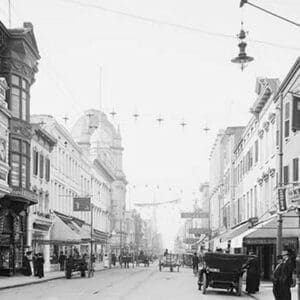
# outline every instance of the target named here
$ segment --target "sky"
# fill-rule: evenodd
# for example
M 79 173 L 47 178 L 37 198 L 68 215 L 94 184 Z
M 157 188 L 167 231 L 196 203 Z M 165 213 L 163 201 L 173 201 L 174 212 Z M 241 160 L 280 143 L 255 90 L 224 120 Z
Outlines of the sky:
M 116 125 L 120 124 L 124 149 L 124 169 L 129 182 L 127 203 L 132 209 L 137 202 L 168 201 L 178 197 L 183 199 L 179 205 L 165 205 L 157 210 L 157 223 L 167 245 L 171 244 L 181 223 L 179 211 L 191 209 L 192 200 L 198 196 L 200 183 L 208 180 L 208 156 L 218 130 L 227 126 L 244 126 L 250 118 L 249 109 L 255 99 L 255 81 L 257 77 L 284 78 L 299 54 L 299 28 L 275 18 L 247 5 L 243 9 L 239 9 L 239 0 L 214 1 L 194 0 L 42 0 L 11 0 L 12 27 L 20 27 L 24 21 L 32 21 L 41 56 L 36 81 L 31 90 L 31 114 L 47 113 L 55 116 L 61 123 L 65 114 L 69 119 L 66 125 L 69 129 L 85 109 L 100 108 L 108 114 L 114 110 L 117 114 L 111 121 Z M 252 0 L 257 4 L 299 22 L 300 0 Z M 254 57 L 254 61 L 242 72 L 237 65 L 229 61 L 238 54 L 236 37 L 241 27 L 241 20 L 248 35 L 247 54 Z M 8 27 L 8 0 L 0 0 L 0 18 Z M 142 216 L 152 217 L 152 210 L 141 209 Z M 164 120 L 160 126 L 156 120 L 160 115 Z M 187 124 L 184 129 L 179 125 L 183 119 Z M 207 126 L 211 129 L 207 134 L 202 129 Z M 134 113 L 140 114 L 136 122 L 133 117 Z M 170 26 L 165 23 L 176 24 L 181 26 Z M 153 19 L 163 22 L 149 22 Z

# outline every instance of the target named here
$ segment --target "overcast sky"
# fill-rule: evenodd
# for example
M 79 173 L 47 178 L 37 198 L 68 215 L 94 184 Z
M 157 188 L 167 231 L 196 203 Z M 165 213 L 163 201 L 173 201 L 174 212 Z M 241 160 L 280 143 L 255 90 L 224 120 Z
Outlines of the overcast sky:
M 241 11 L 238 0 L 215 1 L 193 0 L 73 0 L 12 0 L 12 23 L 13 27 L 21 25 L 24 20 L 33 23 L 41 58 L 36 82 L 32 88 L 31 97 L 31 113 L 45 113 L 54 115 L 60 122 L 65 114 L 69 117 L 68 128 L 86 108 L 100 108 L 100 67 L 102 67 L 102 108 L 107 114 L 114 109 L 118 113 L 113 122 L 121 125 L 124 149 L 124 169 L 131 185 L 130 200 L 132 208 L 134 202 L 163 201 L 183 196 L 184 200 L 181 206 L 166 206 L 158 211 L 158 225 L 163 232 L 167 245 L 172 240 L 179 224 L 178 210 L 189 206 L 200 183 L 208 180 L 208 155 L 218 129 L 223 127 L 245 125 L 250 117 L 249 108 L 255 99 L 254 87 L 257 75 L 283 79 L 299 54 L 300 29 L 248 6 Z M 242 72 L 230 60 L 238 54 L 237 40 L 231 37 L 239 33 L 241 20 L 249 34 L 247 53 L 256 59 Z M 300 0 L 256 0 L 258 4 L 299 22 Z M 96 5 L 109 9 L 194 28 L 200 30 L 189 30 L 178 27 L 159 24 L 91 7 L 82 7 L 80 3 Z M 8 27 L 8 0 L 0 0 L 0 18 Z M 161 126 L 155 121 L 160 113 L 164 120 Z M 179 124 L 183 118 L 188 123 L 184 131 Z M 141 116 L 135 122 L 132 116 L 137 111 Z M 207 135 L 202 129 L 207 125 L 211 129 Z M 143 213 L 151 215 L 150 211 Z

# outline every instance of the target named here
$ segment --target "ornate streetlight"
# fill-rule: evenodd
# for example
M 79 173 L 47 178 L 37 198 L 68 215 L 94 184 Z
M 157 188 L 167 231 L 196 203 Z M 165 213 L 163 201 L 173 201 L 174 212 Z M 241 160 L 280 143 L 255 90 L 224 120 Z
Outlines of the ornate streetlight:
M 247 55 L 246 50 L 247 43 L 244 41 L 246 37 L 246 33 L 243 28 L 243 24 L 242 22 L 242 27 L 239 34 L 237 36 L 239 40 L 240 41 L 238 45 L 239 49 L 239 53 L 238 56 L 232 59 L 231 62 L 239 64 L 242 71 L 243 71 L 248 64 L 250 62 L 254 60 L 254 58 L 250 56 Z

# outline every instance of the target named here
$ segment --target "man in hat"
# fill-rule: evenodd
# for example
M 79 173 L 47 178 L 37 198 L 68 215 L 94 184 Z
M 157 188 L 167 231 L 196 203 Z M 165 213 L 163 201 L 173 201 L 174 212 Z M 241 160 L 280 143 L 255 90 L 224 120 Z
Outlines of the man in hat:
M 282 295 L 282 299 L 287 300 L 291 300 L 291 293 L 290 289 L 293 283 L 293 275 L 292 277 L 295 267 L 295 256 L 292 249 L 288 248 L 282 252 L 283 260 L 285 261 L 283 262 L 282 277 L 282 284 L 281 289 Z
M 254 252 L 250 252 L 249 255 L 249 259 L 245 266 L 243 266 L 247 269 L 246 286 L 246 292 L 249 294 L 253 294 L 259 291 L 260 277 L 260 267 L 258 259 Z
M 275 300 L 284 300 L 284 298 L 282 296 L 282 280 L 283 262 L 283 256 L 281 255 L 277 255 L 277 264 L 273 273 L 273 293 Z

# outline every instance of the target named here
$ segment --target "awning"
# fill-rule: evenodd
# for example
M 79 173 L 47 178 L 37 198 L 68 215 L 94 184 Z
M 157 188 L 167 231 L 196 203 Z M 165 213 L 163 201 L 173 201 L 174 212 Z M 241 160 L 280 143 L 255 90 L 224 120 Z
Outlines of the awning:
M 108 234 L 102 231 L 95 229 L 94 228 L 93 236 L 93 240 L 94 238 L 96 242 L 102 243 L 106 243 L 108 238 Z
M 233 238 L 238 236 L 247 231 L 251 225 L 248 220 L 246 223 L 242 224 L 237 227 L 233 229 L 232 229 L 221 236 L 221 242 L 225 242 L 233 239 Z
M 245 245 L 250 244 L 272 244 L 276 243 L 277 233 L 277 214 L 274 217 L 254 227 L 255 230 L 244 237 L 244 241 L 243 242 Z M 299 235 L 299 221 L 298 216 L 295 211 L 291 211 L 285 214 L 284 213 L 282 220 L 283 220 L 282 225 L 283 228 L 282 233 L 283 242 L 288 243 L 290 242 L 293 243 L 296 241 Z
M 79 231 L 72 230 L 71 227 L 66 224 L 59 216 L 55 214 L 55 216 L 54 223 L 50 232 L 50 241 L 56 241 L 56 243 L 69 245 L 70 244 L 78 244 L 82 241 L 78 233 Z

